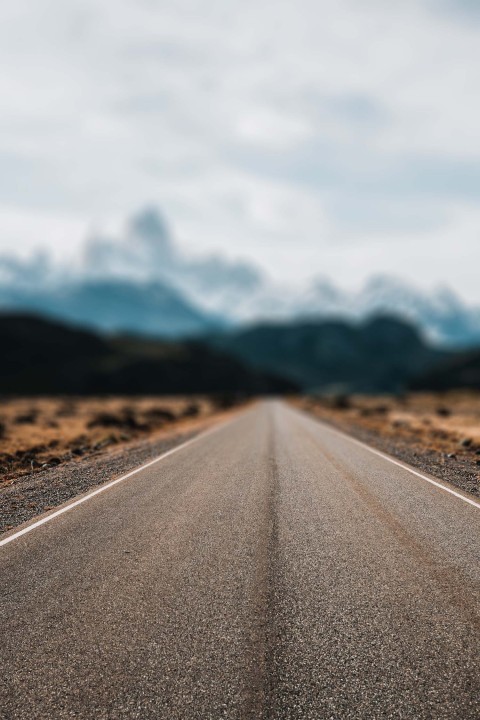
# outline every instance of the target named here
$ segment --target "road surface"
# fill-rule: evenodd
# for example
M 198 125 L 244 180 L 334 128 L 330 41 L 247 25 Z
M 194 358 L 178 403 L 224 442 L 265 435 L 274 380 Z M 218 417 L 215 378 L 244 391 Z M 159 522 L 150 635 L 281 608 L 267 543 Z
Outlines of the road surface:
M 479 597 L 480 507 L 442 489 L 280 402 L 263 402 L 152 465 L 1 547 L 2 600 L 2 718 L 179 719 L 183 720 L 397 718 L 478 720 L 480 713 Z

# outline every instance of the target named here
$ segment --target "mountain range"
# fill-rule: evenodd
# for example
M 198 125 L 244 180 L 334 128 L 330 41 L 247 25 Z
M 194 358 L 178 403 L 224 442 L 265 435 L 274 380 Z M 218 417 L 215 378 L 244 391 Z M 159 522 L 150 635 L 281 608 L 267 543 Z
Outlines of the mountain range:
M 440 351 L 428 345 L 411 325 L 393 318 L 381 317 L 354 325 L 341 321 L 263 325 L 205 336 L 203 341 L 169 341 L 122 334 L 102 335 L 33 315 L 0 313 L 0 336 L 2 340 L 0 359 L 0 393 L 4 395 L 73 394 L 225 394 L 232 395 L 283 394 L 301 391 L 341 395 L 351 393 L 399 393 L 417 384 L 421 387 L 478 387 L 479 375 L 478 352 L 465 360 L 462 353 Z
M 404 391 L 414 379 L 421 375 L 426 375 L 440 363 L 450 358 L 454 354 L 436 349 L 424 341 L 416 329 L 404 321 L 383 315 L 360 323 L 328 320 L 309 322 L 259 324 L 251 327 L 218 334 L 207 338 L 210 346 L 238 359 L 253 369 L 283 377 L 307 392 L 332 393 L 396 393 Z
M 344 291 L 328 278 L 317 276 L 304 287 L 288 287 L 274 281 L 250 263 L 227 260 L 219 255 L 191 258 L 178 248 L 164 219 L 155 209 L 148 208 L 136 214 L 129 220 L 120 236 L 95 235 L 88 239 L 80 259 L 73 268 L 56 265 L 45 253 L 23 261 L 14 256 L 0 256 L 0 309 L 33 311 L 83 326 L 107 332 L 127 331 L 170 338 L 192 336 L 261 322 L 303 323 L 334 318 L 360 322 L 380 314 L 392 315 L 412 322 L 430 340 L 445 346 L 469 347 L 480 344 L 480 310 L 465 303 L 450 288 L 441 288 L 433 292 L 420 290 L 397 278 L 388 276 L 374 276 L 358 291 Z
M 184 299 L 180 292 L 160 281 L 140 282 L 107 277 L 103 279 L 73 279 L 68 282 L 53 283 L 47 286 L 39 285 L 34 288 L 15 285 L 0 287 L 0 308 L 4 311 L 33 312 L 74 325 L 108 333 L 133 332 L 139 335 L 170 338 L 195 336 L 225 326 L 224 321 L 202 311 Z
M 250 395 L 291 392 L 296 389 L 294 384 L 277 376 L 248 367 L 239 360 L 201 343 L 189 341 L 180 343 L 122 335 L 106 337 L 34 315 L 0 313 L 0 335 L 2 342 L 2 352 L 0 356 L 0 395 L 89 394 L 102 395 L 111 394 L 132 395 L 179 394 Z

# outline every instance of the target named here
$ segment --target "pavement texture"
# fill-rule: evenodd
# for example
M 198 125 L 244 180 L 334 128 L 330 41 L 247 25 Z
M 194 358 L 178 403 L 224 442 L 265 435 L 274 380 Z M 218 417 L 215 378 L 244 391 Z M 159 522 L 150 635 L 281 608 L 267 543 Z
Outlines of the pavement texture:
M 0 717 L 8 719 L 121 718 L 201 720 L 240 719 L 356 719 L 467 720 L 480 717 L 480 511 L 279 401 L 260 403 L 191 444 L 0 549 L 2 597 L 1 707 Z

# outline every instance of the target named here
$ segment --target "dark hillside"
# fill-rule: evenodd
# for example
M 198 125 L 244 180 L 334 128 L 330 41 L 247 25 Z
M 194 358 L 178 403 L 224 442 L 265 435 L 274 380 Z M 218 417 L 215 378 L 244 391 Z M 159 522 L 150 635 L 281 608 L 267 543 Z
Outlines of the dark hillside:
M 321 391 L 338 390 L 352 392 L 395 392 L 403 390 L 410 379 L 429 368 L 448 355 L 429 346 L 412 325 L 389 317 L 379 317 L 360 325 L 339 321 L 310 322 L 299 324 L 263 324 L 233 332 L 218 334 L 209 339 L 213 347 L 234 355 L 254 368 L 278 374 L 289 379 L 308 391 Z
M 467 389 L 480 390 L 480 352 L 479 350 L 459 354 L 445 360 L 419 376 L 412 381 L 411 386 L 412 390 L 444 391 L 452 389 Z
M 245 367 L 239 360 L 197 342 L 173 343 L 165 341 L 147 340 L 134 337 L 102 338 L 92 333 L 70 328 L 55 322 L 31 315 L 0 315 L 0 335 L 3 347 L 0 356 L 0 393 L 5 395 L 66 394 L 154 394 L 221 393 L 260 394 L 288 392 L 295 389 L 293 384 L 267 373 Z

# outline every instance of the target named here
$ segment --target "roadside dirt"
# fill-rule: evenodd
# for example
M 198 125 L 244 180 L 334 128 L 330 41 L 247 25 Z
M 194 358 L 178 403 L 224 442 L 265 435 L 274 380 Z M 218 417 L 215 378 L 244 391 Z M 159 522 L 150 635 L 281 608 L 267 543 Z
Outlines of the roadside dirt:
M 96 485 L 130 470 L 188 439 L 228 414 L 233 402 L 228 398 L 213 399 L 204 397 L 174 398 L 72 398 L 10 399 L 3 402 L 0 414 L 0 532 L 4 532 L 64 502 Z
M 292 400 L 293 404 L 359 439 L 463 490 L 475 496 L 480 497 L 480 393 L 452 392 L 448 393 L 410 394 L 399 398 L 395 397 L 340 396 L 323 398 L 305 397 Z

